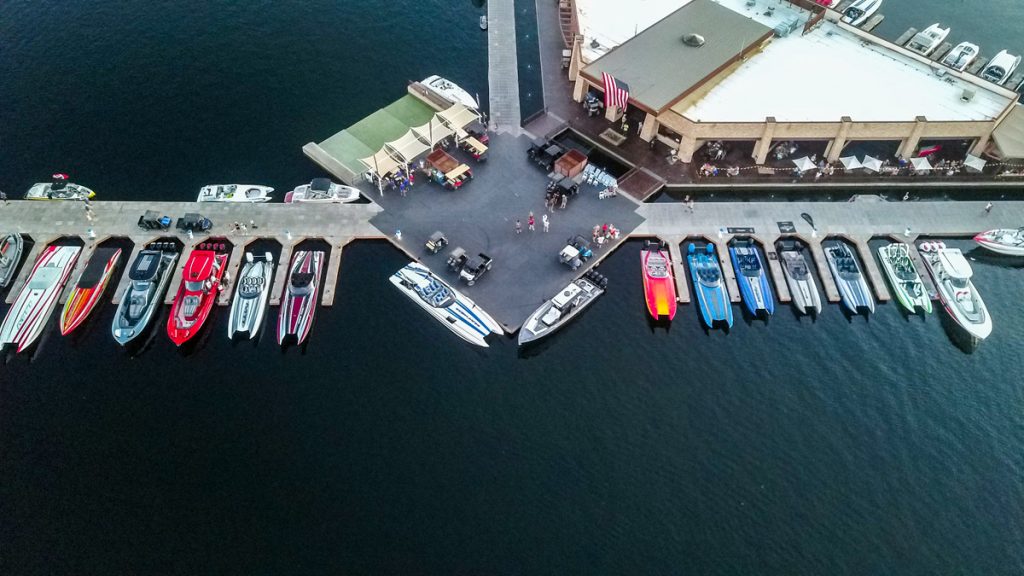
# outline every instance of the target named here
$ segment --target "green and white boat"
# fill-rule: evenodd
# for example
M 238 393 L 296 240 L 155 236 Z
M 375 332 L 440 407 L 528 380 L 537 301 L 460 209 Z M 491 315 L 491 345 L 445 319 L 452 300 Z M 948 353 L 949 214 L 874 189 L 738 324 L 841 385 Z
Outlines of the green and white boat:
M 878 249 L 878 253 L 884 270 L 900 304 L 912 314 L 917 312 L 919 307 L 926 314 L 932 313 L 932 306 L 931 299 L 911 258 L 908 245 L 903 243 L 893 243 Z

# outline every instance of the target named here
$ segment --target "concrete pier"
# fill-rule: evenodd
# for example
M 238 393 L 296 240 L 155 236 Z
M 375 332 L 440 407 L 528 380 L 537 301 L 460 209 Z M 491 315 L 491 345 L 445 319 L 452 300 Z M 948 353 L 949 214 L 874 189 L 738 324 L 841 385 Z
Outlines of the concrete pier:
M 387 237 L 369 221 L 382 210 L 377 204 L 251 204 L 147 202 L 91 202 L 94 218 L 90 223 L 81 203 L 62 201 L 12 201 L 0 211 L 5 230 L 16 231 L 35 242 L 26 262 L 33 262 L 47 245 L 59 239 L 81 240 L 85 248 L 69 280 L 74 282 L 97 246 L 112 238 L 127 238 L 135 244 L 130 254 L 124 253 L 124 271 L 145 244 L 162 239 L 177 239 L 184 247 L 165 302 L 172 302 L 187 257 L 195 246 L 206 241 L 221 239 L 234 246 L 229 266 L 232 278 L 232 288 L 221 293 L 217 302 L 223 306 L 230 302 L 233 286 L 245 247 L 252 241 L 263 238 L 276 240 L 284 247 L 308 238 L 322 239 L 333 245 L 342 245 L 354 239 L 382 239 Z M 187 213 L 199 213 L 211 219 L 215 225 L 209 233 L 189 235 L 173 226 L 168 230 L 144 230 L 137 225 L 139 218 L 148 209 L 176 219 Z M 7 303 L 13 302 L 31 271 L 31 265 L 25 265 L 6 296 Z M 119 302 L 129 282 L 127 275 L 122 272 L 112 298 L 115 305 Z M 328 278 L 324 287 L 332 293 L 336 279 Z M 245 224 L 246 230 L 237 232 L 233 227 L 234 222 Z M 92 228 L 95 238 L 87 234 Z
M 908 29 L 896 39 L 895 44 L 902 46 L 904 46 L 917 34 L 917 29 L 913 27 Z
M 892 299 L 883 274 L 877 262 L 876 258 L 868 244 L 869 237 L 858 237 L 852 241 L 857 250 L 859 258 L 862 264 L 864 273 L 874 289 L 877 300 L 881 302 L 886 302 Z
M 681 246 L 685 240 L 685 236 L 671 236 L 662 238 L 669 246 L 670 254 L 677 294 L 677 302 L 682 303 L 689 303 L 691 300 L 683 258 Z
M 519 94 L 518 67 L 515 22 L 515 8 L 513 0 L 488 0 L 487 6 L 488 26 L 488 78 L 490 121 L 493 129 L 500 133 L 507 132 L 517 136 L 521 130 L 521 114 Z
M 277 263 L 270 295 L 269 300 L 270 305 L 280 305 L 281 296 L 287 281 L 288 273 L 291 263 L 292 256 L 295 246 L 298 242 L 294 240 L 288 239 L 286 243 L 282 243 L 282 248 Z

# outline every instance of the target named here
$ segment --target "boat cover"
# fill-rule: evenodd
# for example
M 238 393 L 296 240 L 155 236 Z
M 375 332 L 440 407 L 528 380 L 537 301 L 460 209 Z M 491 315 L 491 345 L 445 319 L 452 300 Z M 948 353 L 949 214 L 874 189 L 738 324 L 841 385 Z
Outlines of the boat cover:
M 553 304 L 558 308 L 562 308 L 572 300 L 576 296 L 583 290 L 575 283 L 569 285 L 552 299 Z
M 97 286 L 102 279 L 108 263 L 118 250 L 114 248 L 99 248 L 90 259 L 77 284 L 77 288 L 89 288 Z
M 145 250 L 140 253 L 133 263 L 129 273 L 129 278 L 134 281 L 148 281 L 153 279 L 158 272 L 162 255 L 161 251 L 151 250 Z
M 319 191 L 328 192 L 330 189 L 331 183 L 330 179 L 324 178 L 316 178 L 312 180 L 310 185 L 310 189 L 315 191 Z

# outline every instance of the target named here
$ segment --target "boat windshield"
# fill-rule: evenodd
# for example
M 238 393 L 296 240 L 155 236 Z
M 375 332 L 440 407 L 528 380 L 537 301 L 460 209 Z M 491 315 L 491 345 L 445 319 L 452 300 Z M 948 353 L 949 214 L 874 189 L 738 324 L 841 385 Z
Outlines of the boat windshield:
M 312 293 L 312 287 L 313 273 L 294 273 L 291 278 L 291 283 L 289 287 L 289 292 L 294 295 L 299 296 L 303 296 Z
M 187 281 L 185 284 L 186 289 L 190 292 L 199 292 L 204 290 L 204 282 L 200 281 Z
M 737 258 L 741 271 L 748 276 L 757 276 L 760 274 L 761 266 L 757 257 L 752 254 L 747 254 L 743 255 L 738 255 Z
M 148 294 L 144 293 L 134 293 L 130 298 L 127 308 L 126 315 L 126 319 L 132 322 L 136 321 L 141 318 L 148 308 L 149 306 L 149 301 Z
M 846 11 L 846 17 L 851 20 L 855 20 L 861 17 L 864 12 L 860 8 L 852 7 Z

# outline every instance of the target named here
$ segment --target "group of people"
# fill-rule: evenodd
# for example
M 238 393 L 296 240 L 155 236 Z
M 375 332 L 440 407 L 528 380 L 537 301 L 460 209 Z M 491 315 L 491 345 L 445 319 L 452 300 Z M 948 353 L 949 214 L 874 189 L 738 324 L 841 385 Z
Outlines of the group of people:
M 715 165 L 708 162 L 705 162 L 698 170 L 698 175 L 704 177 L 718 176 L 723 174 L 729 177 L 738 176 L 740 172 L 739 166 L 729 166 L 722 169 Z
M 395 171 L 384 176 L 382 184 L 385 189 L 392 190 L 399 190 L 403 197 L 407 195 L 407 191 L 412 188 L 415 182 L 415 174 L 413 170 L 407 171 L 400 167 L 395 170 Z
M 535 231 L 536 227 L 536 219 L 534 213 L 530 211 L 527 220 L 527 230 L 531 232 Z M 541 221 L 544 233 L 549 232 L 550 221 L 548 215 L 546 214 L 542 214 Z M 515 219 L 515 232 L 517 235 L 522 233 L 523 229 L 522 221 L 519 219 Z
M 566 209 L 570 194 L 556 188 L 549 187 L 545 196 L 545 206 L 547 211 L 554 212 L 555 208 Z
M 606 242 L 613 240 L 618 239 L 620 235 L 620 231 L 611 223 L 605 223 L 602 225 L 594 225 L 592 232 L 592 240 L 595 246 L 599 247 Z

